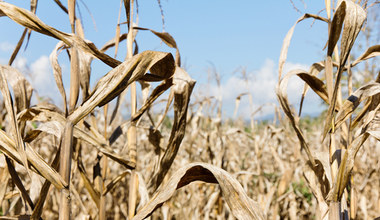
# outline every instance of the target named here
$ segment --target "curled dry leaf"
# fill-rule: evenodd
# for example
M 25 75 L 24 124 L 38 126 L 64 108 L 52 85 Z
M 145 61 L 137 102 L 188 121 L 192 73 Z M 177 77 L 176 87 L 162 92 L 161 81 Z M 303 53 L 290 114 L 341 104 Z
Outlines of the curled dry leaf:
M 303 133 L 299 127 L 298 122 L 298 118 L 293 111 L 293 110 L 290 106 L 287 96 L 287 92 L 286 91 L 288 83 L 289 78 L 294 75 L 299 74 L 308 74 L 308 73 L 302 70 L 292 70 L 284 76 L 284 77 L 279 83 L 276 88 L 276 93 L 282 109 L 290 121 L 292 126 L 296 133 L 301 145 L 301 148 L 305 150 L 309 160 L 314 167 L 316 164 L 314 158 L 311 153 L 310 149 L 304 136 Z
M 63 41 L 59 41 L 56 46 L 52 52 L 49 57 L 51 65 L 53 68 L 53 74 L 59 91 L 62 97 L 65 110 L 66 113 L 67 111 L 67 101 L 66 94 L 62 79 L 62 71 L 60 66 L 58 62 L 58 54 L 61 48 L 63 48 L 65 45 Z
M 37 121 L 42 123 L 35 129 L 28 133 L 26 139 L 29 142 L 35 139 L 41 132 L 45 132 L 53 135 L 60 138 L 66 121 L 65 117 L 60 113 L 56 112 L 55 108 L 47 106 L 35 106 L 25 110 L 18 115 L 18 120 L 25 121 Z M 109 146 L 107 142 L 102 135 L 101 135 L 87 123 L 85 121 L 85 125 L 91 132 L 86 131 L 82 128 L 77 125 L 74 127 L 74 131 L 73 133 L 74 137 L 78 138 L 92 145 L 105 155 L 120 164 L 127 168 L 132 169 L 135 167 L 135 163 L 131 162 L 128 158 L 122 157 L 112 150 Z
M 83 100 L 86 100 L 88 97 L 90 93 L 90 85 L 91 67 L 92 57 L 87 53 L 85 53 L 80 50 L 78 50 L 79 57 L 80 71 L 79 75 L 80 79 L 80 85 L 82 90 L 82 94 Z
M 361 87 L 352 94 L 343 104 L 343 105 L 338 113 L 336 117 L 337 118 L 335 124 L 335 129 L 342 125 L 343 122 L 352 115 L 353 111 L 358 107 L 361 102 L 368 98 L 378 94 L 380 93 L 380 83 L 372 82 Z
M 325 219 L 323 216 L 328 216 L 328 205 L 325 199 L 331 187 L 332 181 L 330 165 L 329 160 L 329 156 L 327 152 L 317 152 L 315 155 L 317 166 L 313 168 L 309 162 L 305 165 L 303 169 L 303 175 L 305 178 L 307 183 L 313 194 L 317 200 L 319 210 L 321 214 L 323 218 L 321 219 Z
M 309 86 L 321 99 L 327 103 L 329 103 L 328 98 L 326 87 L 322 80 L 321 80 L 315 76 L 307 72 L 302 72 L 302 71 L 296 74 L 306 83 L 305 85 Z
M 356 38 L 359 33 L 364 22 L 366 18 L 366 13 L 362 7 L 358 4 L 356 4 L 352 1 L 342 1 L 338 7 L 337 11 L 341 10 L 345 10 L 344 23 L 343 32 L 341 38 L 341 44 L 340 51 L 341 49 L 340 58 L 340 66 L 343 67 L 346 62 Z M 338 31 L 334 34 L 340 35 L 340 30 L 336 30 Z M 335 20 L 335 14 L 334 17 Z M 334 26 L 334 20 L 333 23 Z
M 185 134 L 187 115 L 188 105 L 190 100 L 190 96 L 192 92 L 195 82 L 181 67 L 177 67 L 173 77 L 174 87 L 173 85 L 174 101 L 174 120 L 169 141 L 164 154 L 160 161 L 160 167 L 151 180 L 150 184 L 155 190 L 159 186 L 167 173 L 173 162 L 176 156 L 183 138 Z
M 220 168 L 206 163 L 192 163 L 176 171 L 166 184 L 161 186 L 153 196 L 151 200 L 133 217 L 133 220 L 137 220 L 144 219 L 151 215 L 153 211 L 162 205 L 166 201 L 172 197 L 176 190 L 195 181 L 201 181 L 209 183 L 217 183 L 220 187 L 225 200 L 230 208 L 231 211 L 234 216 L 239 219 L 264 219 L 264 216 L 257 203 L 255 202 L 247 196 L 239 182 L 228 173 Z
M 281 79 L 282 75 L 282 71 L 287 58 L 287 54 L 291 39 L 295 28 L 298 23 L 308 18 L 312 18 L 323 21 L 327 23 L 329 23 L 329 20 L 320 16 L 311 14 L 304 14 L 303 16 L 299 18 L 296 22 L 290 29 L 284 39 L 280 54 L 279 63 L 279 70 L 278 68 L 279 75 L 279 79 Z
M 375 57 L 380 55 L 380 45 L 375 45 L 370 47 L 360 56 L 353 62 L 351 66 L 355 66 L 356 65 L 362 61 Z
M 143 30 L 148 30 L 150 31 L 158 37 L 168 46 L 172 48 L 176 49 L 176 58 L 175 56 L 176 64 L 177 66 L 181 66 L 181 60 L 179 50 L 178 48 L 175 40 L 169 33 L 165 32 L 157 32 L 151 29 L 144 28 L 140 27 L 134 27 L 134 29 Z
M 170 77 L 174 72 L 174 62 L 173 57 L 169 53 L 150 51 L 146 51 L 134 56 L 112 70 L 99 80 L 92 93 L 85 102 L 72 113 L 68 118 L 71 121 L 75 124 L 91 112 L 94 108 L 98 106 L 100 107 L 112 100 L 128 87 L 131 83 L 142 79 L 145 74 L 150 70 L 153 74 L 162 80 Z
M 27 79 L 26 79 L 22 73 L 21 73 L 15 68 L 8 66 L 2 66 L 2 69 L 6 78 L 8 82 L 11 86 L 13 90 L 13 94 L 15 99 L 16 110 L 16 114 L 21 111 L 29 107 L 33 91 L 33 89 L 31 85 Z
M 313 63 L 310 68 L 309 71 L 310 75 L 314 76 L 316 77 L 324 68 L 324 64 L 321 62 L 317 63 Z M 309 87 L 306 83 L 304 86 L 303 92 L 301 98 L 299 111 L 299 115 L 301 115 L 302 110 L 303 106 L 303 102 L 305 98 L 307 92 L 309 88 Z M 323 99 L 322 96 L 321 98 Z M 328 100 L 327 98 L 326 100 Z

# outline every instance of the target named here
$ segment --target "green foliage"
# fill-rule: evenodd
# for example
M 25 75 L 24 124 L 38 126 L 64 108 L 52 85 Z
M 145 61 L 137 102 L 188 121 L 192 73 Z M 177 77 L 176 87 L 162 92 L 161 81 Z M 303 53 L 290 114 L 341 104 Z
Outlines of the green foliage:
M 304 197 L 309 204 L 311 204 L 311 202 L 313 195 L 310 191 L 309 188 L 302 179 L 298 182 L 294 182 L 293 181 L 292 186 L 294 193 L 298 194 L 299 193 Z

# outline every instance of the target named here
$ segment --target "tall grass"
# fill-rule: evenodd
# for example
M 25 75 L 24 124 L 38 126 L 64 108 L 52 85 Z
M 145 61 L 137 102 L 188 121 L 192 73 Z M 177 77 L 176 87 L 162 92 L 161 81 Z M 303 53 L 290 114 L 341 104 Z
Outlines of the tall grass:
M 120 19 L 116 25 L 116 36 L 100 49 L 85 38 L 81 23 L 76 14 L 76 2 L 69 0 L 68 9 L 59 1 L 55 1 L 68 15 L 72 33 L 66 33 L 47 25 L 36 16 L 37 1 L 31 1 L 31 11 L 26 10 L 5 2 L 0 2 L 0 15 L 6 16 L 26 28 L 8 64 L 0 66 L 0 85 L 2 96 L 0 143 L 1 156 L 7 162 L 1 166 L 0 205 L 1 218 L 54 219 L 227 219 L 365 219 L 377 217 L 380 206 L 378 181 L 379 177 L 379 110 L 380 76 L 354 90 L 351 75 L 359 63 L 379 55 L 379 45 L 370 46 L 356 60 L 350 60 L 350 52 L 365 20 L 368 2 L 341 1 L 338 5 L 326 0 L 327 18 L 310 14 L 303 15 L 290 30 L 285 38 L 279 62 L 279 81 L 276 91 L 285 118 L 277 111 L 277 122 L 259 123 L 252 119 L 249 125 L 239 120 L 221 120 L 222 97 L 190 101 L 195 82 L 181 66 L 179 49 L 171 34 L 141 27 L 133 20 L 137 5 L 134 1 L 123 1 L 128 31 L 121 34 Z M 30 104 L 34 89 L 21 72 L 11 66 L 30 30 L 58 39 L 50 57 L 54 77 L 62 99 L 63 106 L 46 103 Z M 297 70 L 281 73 L 296 24 L 309 17 L 326 23 L 329 30 L 326 58 L 313 64 L 309 70 Z M 309 87 L 328 105 L 327 111 L 317 119 L 306 120 L 301 117 L 302 108 L 296 113 L 288 102 L 286 88 L 291 76 L 299 76 L 305 83 L 300 106 Z M 175 58 L 168 52 L 138 51 L 136 35 L 137 31 L 148 31 L 176 50 Z M 94 88 L 90 89 L 91 63 L 94 58 L 113 68 L 96 83 Z M 70 61 L 70 94 L 66 95 L 59 61 L 60 50 L 66 50 Z M 120 46 L 126 42 L 125 62 L 117 60 L 106 53 L 109 48 L 115 47 L 115 57 Z M 165 110 L 160 113 L 152 111 L 163 93 L 168 93 Z M 131 88 L 130 110 L 126 110 L 125 93 Z M 136 83 L 141 84 L 143 99 L 138 100 Z M 211 109 L 217 107 L 217 115 L 206 114 L 204 109 Z M 350 96 L 342 98 L 345 84 Z M 130 111 L 130 118 L 122 117 L 122 111 Z M 116 98 L 116 105 L 109 104 Z M 167 116 L 171 110 L 174 116 Z M 343 81 L 347 72 L 347 82 Z

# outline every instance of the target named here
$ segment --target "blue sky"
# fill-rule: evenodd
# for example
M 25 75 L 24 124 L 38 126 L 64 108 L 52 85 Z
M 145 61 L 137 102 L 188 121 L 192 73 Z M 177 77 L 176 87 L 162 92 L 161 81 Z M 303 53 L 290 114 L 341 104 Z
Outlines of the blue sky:
M 204 94 L 217 95 L 223 95 L 224 111 L 225 116 L 231 116 L 236 96 L 243 92 L 252 93 L 254 108 L 266 103 L 277 103 L 274 93 L 274 87 L 277 82 L 277 64 L 283 40 L 287 32 L 299 17 L 305 12 L 325 16 L 324 1 L 305 1 L 305 5 L 300 1 L 293 1 L 301 12 L 297 12 L 290 1 L 254 1 L 250 0 L 230 1 L 195 0 L 189 1 L 162 0 L 161 3 L 165 18 L 165 31 L 169 32 L 175 39 L 180 50 L 183 64 L 189 73 L 197 82 L 195 97 L 200 97 Z M 287 70 L 297 67 L 306 69 L 314 62 L 318 62 L 324 58 L 325 51 L 322 50 L 327 40 L 327 24 L 309 19 L 301 23 L 297 26 L 289 49 Z M 52 91 L 58 90 L 50 88 L 54 83 L 48 57 L 58 40 L 33 32 L 27 51 L 22 49 L 15 64 L 19 68 L 29 72 L 31 80 L 37 88 L 41 88 L 40 94 L 52 97 Z M 81 1 L 77 1 L 83 21 L 86 37 L 100 47 L 109 40 L 114 37 L 120 3 L 119 1 L 86 1 L 91 16 Z M 9 58 L 22 32 L 23 28 L 7 18 L 0 17 L 0 26 L 2 33 L 0 37 L 0 63 L 5 64 Z M 39 1 L 37 16 L 47 24 L 65 32 L 71 32 L 68 18 L 53 1 Z M 139 1 L 139 26 L 159 31 L 163 30 L 160 9 L 156 0 Z M 149 32 L 140 31 L 137 38 L 140 50 L 155 50 L 175 52 L 163 44 Z M 109 67 L 95 60 L 93 64 L 93 75 L 91 80 L 95 81 L 109 71 Z M 217 88 L 214 81 L 208 83 L 208 75 L 207 71 L 213 64 L 222 78 L 222 88 Z M 295 104 L 299 97 L 296 91 L 303 86 L 300 82 L 296 81 L 289 87 L 290 98 Z M 304 109 L 311 114 L 320 111 L 319 102 L 315 96 L 310 96 L 310 108 Z M 248 107 L 248 100 L 243 98 L 239 111 L 239 115 L 247 115 L 252 109 Z M 66 57 L 61 54 L 60 59 L 64 72 L 64 80 L 68 80 L 68 66 Z M 233 73 L 240 68 L 247 71 L 250 82 L 245 84 L 238 73 Z M 19 1 L 11 3 L 24 8 L 29 8 L 27 1 Z M 122 43 L 118 58 L 123 61 L 126 46 Z M 125 16 L 123 11 L 121 20 L 125 22 Z M 270 114 L 268 110 L 262 114 Z M 122 30 L 127 31 L 125 25 Z M 111 49 L 110 56 L 114 53 Z

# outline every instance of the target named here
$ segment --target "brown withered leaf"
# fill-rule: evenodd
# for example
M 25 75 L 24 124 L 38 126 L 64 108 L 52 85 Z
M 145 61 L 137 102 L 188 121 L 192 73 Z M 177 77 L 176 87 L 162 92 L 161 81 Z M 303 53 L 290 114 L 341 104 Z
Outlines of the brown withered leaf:
M 186 71 L 179 67 L 177 67 L 173 77 L 174 86 L 172 87 L 174 95 L 174 120 L 171 132 L 167 146 L 165 152 L 163 156 L 160 160 L 160 164 L 159 169 L 154 175 L 151 180 L 149 186 L 156 190 L 160 184 L 169 170 L 176 156 L 180 146 L 182 140 L 184 136 L 187 122 L 187 115 L 188 105 L 190 100 L 190 96 L 192 92 L 195 82 L 186 72 Z
M 279 80 L 281 79 L 282 75 L 282 71 L 287 58 L 287 54 L 291 39 L 295 28 L 298 23 L 308 18 L 312 18 L 323 21 L 328 23 L 329 21 L 329 20 L 320 16 L 306 13 L 296 21 L 296 22 L 289 30 L 283 41 L 283 42 L 280 54 L 279 63 L 279 70 L 278 68 L 279 76 Z
M 15 140 L 15 148 L 20 156 L 21 162 L 29 174 L 29 172 L 28 163 L 25 146 L 21 136 L 20 129 L 17 122 L 15 109 L 8 85 L 6 73 L 9 68 L 5 66 L 0 65 L 0 89 L 5 105 L 8 114 L 7 115 L 9 118 L 10 124 L 10 128 L 9 128 L 12 139 Z
M 217 183 L 220 187 L 225 200 L 230 208 L 233 215 L 238 219 L 264 219 L 264 216 L 257 203 L 247 196 L 239 182 L 235 179 L 227 172 L 222 169 L 212 165 L 204 163 L 192 163 L 177 170 L 165 185 L 160 186 L 160 187 L 153 196 L 151 200 L 140 210 L 137 213 L 133 218 L 133 220 L 137 220 L 144 219 L 151 215 L 153 211 L 162 205 L 166 201 L 172 197 L 176 190 L 195 181 L 201 181 L 209 183 Z
M 29 11 L 18 7 L 14 5 L 4 2 L 0 2 L 0 11 L 14 21 L 19 24 L 25 27 L 35 31 L 60 40 L 70 47 L 74 46 L 74 45 L 84 52 L 88 53 L 99 59 L 109 66 L 114 67 L 118 66 L 121 62 L 99 51 L 93 43 L 78 36 L 73 34 L 65 33 L 47 25 L 41 21 L 38 17 Z
M 127 170 L 122 173 L 118 175 L 107 184 L 102 193 L 103 195 L 104 196 L 115 187 L 117 183 L 121 181 L 127 174 L 131 174 L 131 171 L 129 170 Z
M 151 94 L 147 99 L 142 107 L 132 116 L 132 120 L 130 121 L 135 121 L 139 120 L 139 119 L 148 108 L 152 106 L 153 102 L 163 93 L 169 89 L 173 84 L 173 78 L 169 78 L 171 79 L 166 80 L 163 82 L 153 90 Z
M 151 29 L 139 27 L 134 27 L 134 29 L 143 30 L 148 30 L 152 32 L 152 33 L 158 37 L 168 46 L 172 48 L 176 49 L 176 58 L 175 56 L 176 64 L 177 66 L 181 66 L 181 60 L 180 53 L 175 40 L 169 33 L 165 32 L 158 32 Z
M 62 113 L 58 113 L 53 106 L 34 106 L 21 112 L 18 116 L 18 120 L 25 121 L 37 121 L 42 123 L 37 128 L 29 132 L 26 139 L 29 142 L 33 140 L 42 132 L 48 133 L 60 138 L 65 124 L 66 120 Z M 91 132 L 86 131 L 82 128 L 77 125 L 74 128 L 73 135 L 77 138 L 82 140 L 94 146 L 98 150 L 111 159 L 127 168 L 132 169 L 135 167 L 135 164 L 131 162 L 128 158 L 120 156 L 110 148 L 105 138 L 94 129 L 87 123 L 85 121 L 85 125 Z
M 169 53 L 150 51 L 145 51 L 142 53 L 134 56 L 112 70 L 99 80 L 92 93 L 86 101 L 67 118 L 75 124 L 91 112 L 94 108 L 98 106 L 100 107 L 107 103 L 119 95 L 123 91 L 133 82 L 140 80 L 150 70 L 152 74 L 162 79 L 170 78 L 174 72 L 174 62 L 173 57 Z
M 333 187 L 328 196 L 328 200 L 336 201 L 340 201 L 342 197 L 344 190 L 347 185 L 352 170 L 354 166 L 355 159 L 358 152 L 370 135 L 378 139 L 380 128 L 379 124 L 380 118 L 380 98 L 378 94 L 373 96 L 368 111 L 364 117 L 363 115 L 363 123 L 360 135 L 355 138 L 348 148 L 344 155 L 339 168 L 337 179 Z
M 351 116 L 354 110 L 358 107 L 360 103 L 368 98 L 380 93 L 380 83 L 373 82 L 365 85 L 361 87 L 357 90 L 349 97 L 347 99 L 343 104 L 343 105 L 338 113 L 336 117 L 337 118 L 335 122 L 335 129 L 336 129 L 341 126 L 344 121 Z
M 317 76 L 324 68 L 324 63 L 322 62 L 318 62 L 320 63 L 313 63 L 310 68 L 309 70 L 309 74 L 313 76 L 317 77 Z M 304 87 L 300 102 L 299 115 L 301 115 L 302 109 L 303 107 L 303 103 L 307 92 L 309 88 L 310 87 L 306 84 L 305 83 Z
M 8 82 L 11 86 L 13 90 L 14 99 L 15 99 L 16 110 L 16 114 L 25 109 L 29 107 L 33 91 L 33 89 L 31 85 L 27 79 L 26 79 L 22 73 L 21 73 L 15 68 L 8 66 L 2 66 L 2 69 Z
M 27 203 L 32 210 L 35 207 L 32 200 L 29 195 L 16 170 L 11 160 L 6 155 L 5 157 L 9 173 L 11 175 L 12 181 L 17 187 L 21 193 L 21 194 L 23 198 Z
M 119 42 L 119 43 L 125 40 L 126 40 L 127 36 L 127 34 L 125 33 L 119 36 L 120 37 L 115 37 L 104 44 L 102 48 L 99 50 L 104 53 L 104 52 L 113 47 L 116 47 L 116 43 Z
M 303 175 L 305 178 L 307 183 L 318 203 L 318 207 L 320 212 L 322 216 L 326 216 L 328 213 L 328 205 L 325 198 L 330 189 L 332 183 L 331 176 L 331 172 L 329 160 L 329 156 L 327 152 L 317 152 L 315 155 L 316 161 L 318 165 L 316 167 L 312 167 L 310 163 L 306 164 L 303 169 Z
M 302 73 L 305 74 L 309 74 L 303 70 L 292 70 L 284 76 L 278 84 L 276 88 L 276 93 L 281 106 L 285 114 L 289 119 L 293 128 L 295 131 L 300 142 L 301 148 L 305 150 L 309 160 L 314 167 L 316 164 L 314 158 L 311 153 L 310 149 L 304 135 L 300 128 L 298 124 L 298 117 L 290 106 L 287 96 L 287 87 L 289 78 L 294 75 Z
M 52 52 L 49 57 L 51 65 L 53 69 L 53 74 L 59 91 L 62 97 L 65 110 L 65 113 L 67 113 L 67 101 L 66 94 L 62 79 L 62 71 L 58 61 L 58 55 L 61 49 L 65 46 L 64 42 L 60 41 L 61 42 L 58 42 L 55 48 Z
M 366 51 L 355 60 L 351 65 L 351 66 L 355 66 L 356 65 L 362 61 L 375 57 L 380 55 L 380 45 L 376 45 L 369 47 Z
M 16 58 L 19 51 L 24 41 L 26 34 L 28 30 L 29 29 L 25 28 L 20 38 L 20 39 L 17 44 L 8 62 L 8 65 L 11 66 Z
M 340 54 L 338 71 L 336 75 L 335 83 L 332 95 L 329 100 L 330 100 L 330 104 L 326 119 L 324 128 L 323 137 L 324 138 L 329 130 L 333 122 L 335 106 L 337 102 L 338 89 L 345 64 L 347 60 L 353 45 L 357 37 L 366 18 L 366 13 L 361 7 L 361 6 L 351 1 L 341 1 L 334 15 L 332 23 L 330 27 L 329 33 L 329 37 L 328 50 L 327 55 L 328 63 L 331 63 L 331 56 L 333 52 L 341 33 L 343 26 L 343 30 L 341 38 L 341 52 Z M 329 75 L 332 76 L 332 70 L 327 71 L 327 67 L 331 66 L 331 64 L 326 64 L 326 72 L 329 72 Z M 327 81 L 332 81 L 331 79 Z
M 340 65 L 342 69 L 347 60 L 354 43 L 361 29 L 363 24 L 366 19 L 366 13 L 360 5 L 355 3 L 351 1 L 342 1 L 337 10 L 340 10 L 341 7 L 345 8 L 344 25 L 342 34 L 341 38 L 340 57 Z M 340 32 L 336 33 L 339 37 Z
M 327 103 L 329 103 L 327 91 L 326 92 L 326 87 L 322 80 L 321 80 L 315 76 L 304 71 L 305 72 L 300 71 L 302 72 L 297 73 L 297 77 L 298 75 L 306 84 L 308 86 L 324 101 Z
M 54 1 L 62 10 L 63 11 L 67 14 L 68 14 L 68 10 L 67 9 L 60 1 L 61 0 L 54 0 Z
M 63 180 L 61 176 L 43 160 L 41 156 L 36 152 L 33 149 L 28 143 L 25 143 L 26 148 L 25 151 L 29 163 L 33 168 L 32 170 L 39 174 L 49 181 L 58 189 L 64 189 L 67 185 Z M 9 157 L 22 165 L 21 155 L 17 152 L 15 143 L 4 131 L 0 130 L 0 150 Z
M 100 202 L 100 193 L 96 190 L 95 190 L 94 186 L 90 180 L 87 176 L 82 160 L 81 156 L 79 156 L 77 162 L 77 166 L 82 179 L 85 187 L 89 193 L 92 199 L 98 208 L 99 208 Z
M 369 133 L 365 132 L 363 132 L 363 133 L 354 139 L 348 148 L 349 149 L 345 152 L 341 162 L 336 180 L 333 185 L 333 187 L 327 197 L 328 202 L 329 201 L 334 201 L 336 202 L 341 200 L 345 188 L 346 188 L 354 163 L 357 153 L 369 136 Z
M 49 191 L 51 184 L 52 183 L 47 180 L 46 179 L 40 191 L 39 196 L 32 214 L 31 219 L 39 219 L 42 214 L 43 209 L 46 199 L 49 194 Z M 60 147 L 59 147 L 51 164 L 51 167 L 56 170 L 58 169 L 60 154 Z
M 70 82 L 69 109 L 69 113 L 72 113 L 75 109 L 79 96 L 80 82 L 80 64 L 78 52 L 78 51 L 75 46 L 70 49 Z

